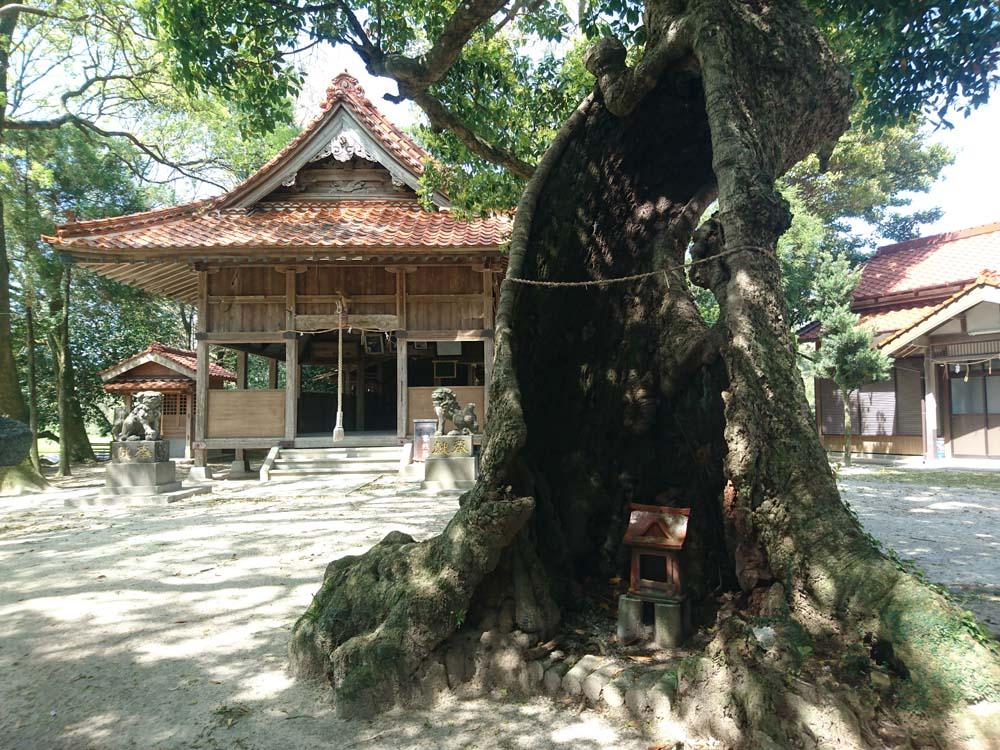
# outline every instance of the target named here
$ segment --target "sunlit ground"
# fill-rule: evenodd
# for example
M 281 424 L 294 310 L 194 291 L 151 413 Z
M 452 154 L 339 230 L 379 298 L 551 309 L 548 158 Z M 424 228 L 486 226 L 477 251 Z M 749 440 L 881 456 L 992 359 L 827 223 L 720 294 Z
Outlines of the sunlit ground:
M 839 481 L 843 497 L 858 514 L 865 528 L 905 560 L 910 561 L 932 581 L 944 585 L 996 635 L 1000 637 L 1000 472 L 922 472 L 869 466 L 840 471 Z
M 457 493 L 416 492 L 388 482 L 361 487 L 363 480 L 262 485 L 252 482 L 220 484 L 220 492 L 168 506 L 65 510 L 60 497 L 0 500 L 0 722 L 0 748 L 158 748 L 236 748 L 268 750 L 291 748 L 562 748 L 576 750 L 645 747 L 633 730 L 613 720 L 540 698 L 523 703 L 503 697 L 448 704 L 430 711 L 396 711 L 373 722 L 337 720 L 327 688 L 293 682 L 284 672 L 290 627 L 317 589 L 325 566 L 333 557 L 361 553 L 394 528 L 424 539 L 442 528 L 457 507 Z M 99 474 L 83 473 L 60 489 L 92 485 Z

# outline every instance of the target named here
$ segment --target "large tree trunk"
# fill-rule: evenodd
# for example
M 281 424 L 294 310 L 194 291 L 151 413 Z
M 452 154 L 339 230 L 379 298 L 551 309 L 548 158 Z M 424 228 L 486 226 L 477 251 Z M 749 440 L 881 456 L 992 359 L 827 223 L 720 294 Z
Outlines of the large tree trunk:
M 61 272 L 59 293 L 54 305 L 58 312 L 58 320 L 55 330 L 50 333 L 50 345 L 56 370 L 60 447 L 58 476 L 69 476 L 73 462 L 95 461 L 96 457 L 90 444 L 82 414 L 76 395 L 74 370 L 70 337 L 70 313 L 72 282 L 71 266 L 65 266 Z
M 291 658 L 300 672 L 329 678 L 343 712 L 367 712 L 412 695 L 414 682 L 433 677 L 435 662 L 483 639 L 501 655 L 550 636 L 589 581 L 626 572 L 621 541 L 628 501 L 692 507 L 687 564 L 691 596 L 701 602 L 718 590 L 739 592 L 740 611 L 723 621 L 695 668 L 678 711 L 692 726 L 738 745 L 786 748 L 816 729 L 804 715 L 815 702 L 849 715 L 864 714 L 823 672 L 848 653 L 889 652 L 897 671 L 911 676 L 898 687 L 911 702 L 945 708 L 1000 695 L 1000 660 L 965 627 L 959 609 L 880 553 L 842 502 L 809 414 L 782 299 L 776 243 L 791 217 L 773 182 L 783 171 L 844 131 L 851 102 L 849 85 L 804 9 L 790 0 L 766 4 L 733 0 L 692 0 L 682 16 L 677 1 L 650 8 L 647 58 L 659 66 L 627 70 L 621 45 L 603 41 L 588 59 L 600 85 L 564 127 L 529 182 L 519 205 L 496 323 L 496 354 L 482 476 L 442 535 L 421 544 L 395 532 L 365 555 L 331 562 L 320 593 L 294 630 Z M 691 281 L 712 291 L 720 305 L 719 321 L 709 329 L 698 315 L 681 263 L 693 236 Z M 750 643 L 750 617 L 771 616 L 786 658 L 768 662 Z M 606 281 L 649 272 L 646 278 L 598 285 L 529 286 L 518 279 L 566 282 Z M 716 194 L 720 212 L 695 233 L 696 222 Z M 805 694 L 786 678 L 789 668 L 813 684 Z
M 41 467 L 38 446 L 38 432 L 39 428 L 37 390 L 36 362 L 34 315 L 34 300 L 30 298 L 25 301 L 26 327 L 26 342 L 27 376 L 28 400 L 27 405 L 29 418 L 28 425 L 32 433 L 32 439 L 29 456 L 32 466 L 40 473 Z

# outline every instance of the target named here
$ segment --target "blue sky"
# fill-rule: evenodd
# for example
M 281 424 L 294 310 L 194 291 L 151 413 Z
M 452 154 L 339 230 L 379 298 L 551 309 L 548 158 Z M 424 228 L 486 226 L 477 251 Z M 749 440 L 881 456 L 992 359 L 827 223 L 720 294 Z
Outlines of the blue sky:
M 955 163 L 944 171 L 942 178 L 925 194 L 913 194 L 913 204 L 916 208 L 941 207 L 944 213 L 939 221 L 924 228 L 924 234 L 932 234 L 1000 221 L 1000 188 L 996 185 L 1000 177 L 1000 90 L 991 102 L 975 111 L 967 118 L 960 115 L 952 117 L 954 129 L 928 130 L 930 140 L 944 144 L 956 155 Z M 325 90 L 332 77 L 346 69 L 359 80 L 369 98 L 400 127 L 408 127 L 420 114 L 408 103 L 394 104 L 381 98 L 386 92 L 395 93 L 395 85 L 386 79 L 369 76 L 354 53 L 345 47 L 335 49 L 317 48 L 301 60 L 309 72 L 299 99 L 299 115 L 302 122 L 316 115 L 318 104 L 325 98 Z

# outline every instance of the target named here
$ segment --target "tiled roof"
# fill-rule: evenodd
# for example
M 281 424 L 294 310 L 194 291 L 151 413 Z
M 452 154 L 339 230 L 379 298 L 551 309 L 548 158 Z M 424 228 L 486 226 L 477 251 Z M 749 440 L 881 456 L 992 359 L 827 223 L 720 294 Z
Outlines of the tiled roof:
M 99 374 L 106 373 L 119 368 L 150 354 L 156 354 L 194 373 L 197 371 L 197 353 L 194 351 L 167 346 L 154 341 L 147 348 L 128 357 L 116 364 L 102 370 Z M 235 374 L 215 362 L 209 364 L 209 377 L 217 377 L 227 380 L 236 380 Z
M 926 320 L 939 311 L 947 307 L 978 288 L 988 286 L 1000 288 L 1000 272 L 983 271 L 976 279 L 961 290 L 938 304 L 920 308 L 922 312 L 904 324 L 895 326 L 893 335 L 879 343 L 883 346 L 897 339 L 910 329 Z
M 175 391 L 194 392 L 194 381 L 189 378 L 131 378 L 129 379 L 116 379 L 104 384 L 103 389 L 108 392 L 126 392 L 146 390 L 165 391 Z
M 134 221 L 120 221 L 97 228 L 94 221 L 63 226 L 53 243 L 97 250 L 125 250 L 270 249 L 293 250 L 304 248 L 496 248 L 508 240 L 512 222 L 509 216 L 502 215 L 482 219 L 460 220 L 448 212 L 424 210 L 413 201 L 344 200 L 328 201 L 260 203 L 251 210 L 229 209 L 170 214 L 165 212 L 153 220 L 139 214 Z
M 508 240 L 511 223 L 509 216 L 463 221 L 445 212 L 423 210 L 417 203 L 394 200 L 261 202 L 247 209 L 238 204 L 242 198 L 283 170 L 292 154 L 305 144 L 342 107 L 346 107 L 403 166 L 419 177 L 430 155 L 391 122 L 367 99 L 357 80 L 344 72 L 332 81 L 320 114 L 311 122 L 288 145 L 239 186 L 217 198 L 125 216 L 59 225 L 55 237 L 44 237 L 51 245 L 67 248 L 93 250 L 211 249 L 384 248 L 497 248 Z
M 229 205 L 253 187 L 265 181 L 281 168 L 288 157 L 332 116 L 340 106 L 345 106 L 369 129 L 377 140 L 416 176 L 423 175 L 425 161 L 431 158 L 429 154 L 381 113 L 366 96 L 357 79 L 345 71 L 337 76 L 328 87 L 326 99 L 320 106 L 322 111 L 294 138 L 280 151 L 256 172 L 235 188 L 217 200 L 220 206 Z
M 1000 271 L 1000 222 L 968 229 L 921 238 L 882 247 L 864 264 L 860 283 L 854 295 L 856 300 L 951 285 L 968 283 L 976 278 L 982 270 Z
M 876 336 L 893 332 L 901 328 L 908 327 L 921 318 L 929 311 L 935 309 L 936 305 L 921 304 L 917 305 L 885 307 L 860 313 L 860 324 L 869 330 Z M 803 342 L 816 341 L 822 338 L 821 325 L 817 320 L 804 326 L 798 330 L 798 339 Z

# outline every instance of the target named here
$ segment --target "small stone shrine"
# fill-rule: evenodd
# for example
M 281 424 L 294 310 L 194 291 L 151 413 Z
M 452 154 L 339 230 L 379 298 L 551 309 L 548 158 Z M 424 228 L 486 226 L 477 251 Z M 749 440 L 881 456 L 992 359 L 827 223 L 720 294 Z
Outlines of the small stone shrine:
M 118 503 L 137 504 L 153 504 L 168 503 L 196 494 L 208 491 L 208 487 L 185 488 L 176 478 L 176 467 L 169 457 L 169 442 L 161 438 L 160 429 L 162 394 L 155 391 L 144 391 L 135 394 L 131 411 L 120 408 L 116 410 L 110 449 L 111 460 L 106 469 L 105 485 L 93 504 L 105 505 Z M 77 506 L 88 501 L 66 500 L 67 505 Z
M 441 488 L 465 488 L 473 485 L 477 477 L 478 466 L 473 446 L 473 435 L 480 429 L 474 403 L 461 408 L 455 394 L 451 389 L 442 387 L 432 392 L 432 400 L 437 418 L 437 426 L 431 444 L 430 452 L 425 461 L 425 482 Z M 448 421 L 453 424 L 454 429 L 445 432 Z
M 619 597 L 618 622 L 618 637 L 624 644 L 644 637 L 643 613 L 644 605 L 652 605 L 654 618 L 653 639 L 657 646 L 666 648 L 679 647 L 690 628 L 690 615 L 685 593 L 681 562 L 681 554 L 685 543 L 690 509 L 650 505 L 629 504 L 629 522 L 623 541 L 630 548 L 631 556 L 629 591 Z

